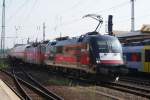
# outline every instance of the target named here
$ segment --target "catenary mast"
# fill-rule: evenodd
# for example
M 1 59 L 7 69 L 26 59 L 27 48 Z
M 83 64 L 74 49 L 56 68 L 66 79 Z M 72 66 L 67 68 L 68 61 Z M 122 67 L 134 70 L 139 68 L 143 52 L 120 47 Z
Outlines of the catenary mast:
M 45 21 L 43 24 L 43 41 L 45 41 L 45 30 L 46 26 L 45 25 Z
M 134 10 L 134 0 L 131 0 L 131 32 L 135 31 L 135 23 Z
M 3 0 L 2 13 L 2 25 L 1 38 L 1 46 L 2 56 L 3 58 L 5 54 L 4 49 L 5 51 L 5 0 Z

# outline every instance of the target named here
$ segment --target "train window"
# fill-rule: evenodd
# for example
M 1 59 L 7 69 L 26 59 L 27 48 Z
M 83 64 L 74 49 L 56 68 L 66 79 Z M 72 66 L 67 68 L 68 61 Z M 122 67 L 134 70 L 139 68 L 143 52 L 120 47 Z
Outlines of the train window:
M 46 53 L 49 53 L 50 51 L 50 47 L 48 45 L 46 48 Z
M 150 55 L 149 57 L 150 54 L 150 50 L 145 50 L 145 62 L 150 62 Z
M 63 53 L 63 47 L 62 46 L 58 46 L 57 49 L 57 53 Z
M 142 45 L 150 45 L 150 40 L 145 40 L 141 42 L 144 44 Z
M 122 48 L 120 42 L 116 39 L 112 39 L 114 40 L 108 41 L 108 45 L 110 46 L 110 50 L 115 53 L 118 52 L 122 52 Z
M 56 47 L 51 47 L 50 50 L 51 53 L 56 53 Z
M 123 53 L 124 57 L 125 57 L 126 61 L 130 61 L 130 55 L 132 54 L 128 53 Z
M 64 53 L 68 55 L 74 55 L 78 52 L 80 52 L 81 48 L 77 46 L 72 46 L 68 47 L 65 47 L 64 49 Z
M 57 42 L 52 42 L 51 45 L 56 45 Z
M 131 61 L 136 61 L 134 62 L 138 61 L 141 61 L 141 58 L 139 53 L 134 53 L 132 54 L 131 55 Z
M 105 41 L 97 41 L 97 44 L 105 47 L 107 44 Z
M 28 46 L 25 48 L 30 48 L 32 46 Z
M 47 50 L 46 49 L 43 45 L 41 48 L 41 52 L 43 53 Z
M 141 53 L 123 53 L 124 57 L 125 55 L 126 61 L 130 61 L 137 62 L 141 61 Z
M 99 49 L 100 52 L 111 52 L 115 53 L 118 52 L 122 52 L 121 45 L 118 40 L 114 39 L 110 40 L 106 40 L 108 41 L 104 40 L 103 41 L 101 40 L 97 40 L 97 42 Z
M 84 37 L 86 36 L 82 35 L 81 35 L 78 40 L 78 42 L 82 42 Z
M 97 43 L 99 47 L 99 51 L 102 52 L 108 52 L 108 48 L 107 43 L 106 41 L 97 41 Z

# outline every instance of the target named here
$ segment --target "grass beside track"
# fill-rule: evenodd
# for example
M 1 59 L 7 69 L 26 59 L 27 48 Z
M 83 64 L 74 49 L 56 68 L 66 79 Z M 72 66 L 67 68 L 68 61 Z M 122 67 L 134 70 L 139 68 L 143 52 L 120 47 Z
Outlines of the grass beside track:
M 7 68 L 8 66 L 8 64 L 5 59 L 0 59 L 0 69 Z
M 66 79 L 58 79 L 52 78 L 54 79 L 49 79 L 48 82 L 49 83 L 52 85 L 67 86 L 72 84 L 72 82 L 70 80 Z

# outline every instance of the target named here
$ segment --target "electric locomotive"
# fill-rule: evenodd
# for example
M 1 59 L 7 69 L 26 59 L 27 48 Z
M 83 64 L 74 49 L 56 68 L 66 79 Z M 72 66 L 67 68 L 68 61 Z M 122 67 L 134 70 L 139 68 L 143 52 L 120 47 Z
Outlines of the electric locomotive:
M 57 38 L 55 41 L 51 42 L 47 45 L 47 47 L 45 55 L 45 59 L 44 63 L 47 65 L 55 66 L 69 69 L 76 69 L 81 70 L 86 72 L 95 73 L 102 73 L 106 74 L 111 73 L 121 73 L 126 70 L 127 70 L 125 66 L 124 65 L 122 53 L 122 47 L 120 43 L 116 37 L 108 35 L 100 35 L 99 32 L 97 32 L 98 27 L 103 23 L 102 17 L 98 15 L 93 14 L 89 14 L 83 17 L 90 17 L 98 21 L 99 21 L 98 25 L 94 31 L 93 32 L 89 32 L 85 34 L 80 36 L 81 37 L 76 37 L 72 38 L 66 37 Z
M 101 35 L 97 32 L 90 32 L 83 35 L 82 35 L 79 37 L 69 38 L 67 37 L 63 38 L 59 38 L 55 41 L 48 44 L 45 56 L 46 56 L 45 64 L 48 65 L 57 66 L 72 69 L 76 69 L 83 70 L 87 72 L 94 73 L 102 73 L 106 74 L 111 73 L 118 73 L 122 72 L 125 68 L 123 60 L 122 52 L 122 48 L 120 43 L 116 37 L 107 35 Z

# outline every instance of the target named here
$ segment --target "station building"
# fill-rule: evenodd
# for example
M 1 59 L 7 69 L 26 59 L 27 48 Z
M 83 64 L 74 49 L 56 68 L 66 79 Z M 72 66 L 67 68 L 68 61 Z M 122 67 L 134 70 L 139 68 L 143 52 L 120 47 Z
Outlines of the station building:
M 121 31 L 114 31 L 113 34 L 114 35 L 117 37 L 118 37 L 118 38 L 121 42 L 122 43 L 130 43 L 137 42 L 150 41 L 150 24 L 148 25 L 143 25 L 141 29 L 133 32 Z

